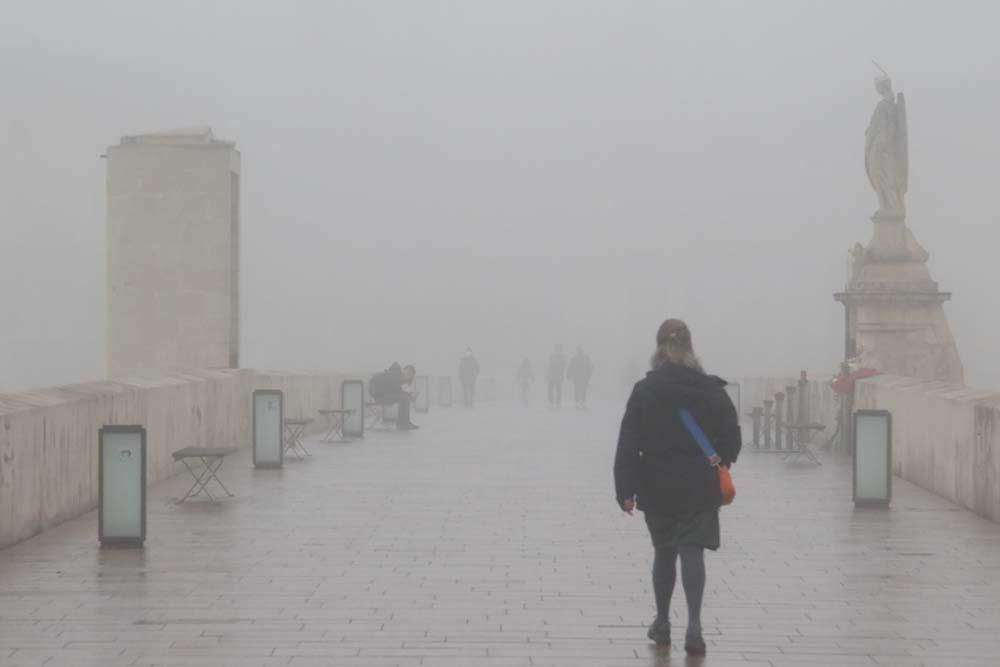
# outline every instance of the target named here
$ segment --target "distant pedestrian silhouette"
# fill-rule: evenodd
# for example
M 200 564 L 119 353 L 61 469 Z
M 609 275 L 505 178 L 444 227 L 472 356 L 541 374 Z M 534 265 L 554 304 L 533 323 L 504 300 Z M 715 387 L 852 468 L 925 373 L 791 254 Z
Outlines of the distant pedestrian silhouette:
M 471 348 L 467 348 L 459 364 L 459 380 L 463 393 L 463 404 L 468 408 L 474 407 L 475 401 L 475 388 L 480 369 L 479 364 L 473 353 Z
M 530 362 L 526 357 L 522 362 L 517 371 L 516 379 L 521 400 L 525 406 L 529 405 L 529 401 L 530 389 L 534 382 L 534 373 Z
M 548 389 L 548 396 L 550 407 L 557 408 L 561 405 L 563 384 L 564 384 L 566 372 L 566 359 L 563 353 L 561 345 L 556 347 L 550 356 L 547 375 Z
M 577 352 L 570 361 L 567 372 L 567 376 L 574 386 L 574 397 L 577 409 L 584 409 L 586 406 L 587 393 L 593 370 L 593 365 L 589 356 L 579 347 Z

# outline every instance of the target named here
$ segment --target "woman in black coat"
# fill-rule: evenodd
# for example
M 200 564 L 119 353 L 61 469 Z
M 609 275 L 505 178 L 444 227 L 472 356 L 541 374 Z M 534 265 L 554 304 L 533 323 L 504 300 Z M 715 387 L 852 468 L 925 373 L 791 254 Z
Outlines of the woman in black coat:
M 705 583 L 704 548 L 715 550 L 720 546 L 719 509 L 721 502 L 718 474 L 682 421 L 679 410 L 688 409 L 710 440 L 724 465 L 732 465 L 741 450 L 741 437 L 737 413 L 721 379 L 705 374 L 693 349 L 690 331 L 684 322 L 672 319 L 664 322 L 657 331 L 657 348 L 652 359 L 652 370 L 634 386 L 623 417 L 614 468 L 617 500 L 623 511 L 630 514 L 637 508 L 644 513 L 654 547 L 653 584 L 658 615 L 648 630 L 648 637 L 659 644 L 670 644 L 669 606 L 676 578 L 676 559 L 680 557 L 684 590 L 689 607 L 685 649 L 691 655 L 705 655 L 705 645 L 702 635 L 700 612 Z

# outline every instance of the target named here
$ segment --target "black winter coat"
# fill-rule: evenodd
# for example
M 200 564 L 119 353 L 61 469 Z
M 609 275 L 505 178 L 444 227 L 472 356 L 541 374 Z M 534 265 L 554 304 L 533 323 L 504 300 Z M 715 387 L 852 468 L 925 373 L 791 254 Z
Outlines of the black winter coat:
M 686 407 L 702 427 L 725 465 L 735 463 L 741 448 L 741 434 L 736 410 L 725 389 L 726 381 L 690 368 L 667 364 L 652 372 L 636 384 L 629 399 L 622 422 L 614 468 L 617 502 L 636 496 L 638 509 L 654 515 L 674 516 L 718 508 L 721 503 L 717 472 L 710 464 L 680 418 L 678 410 Z
M 480 369 L 478 362 L 475 357 L 469 356 L 464 356 L 461 360 L 459 366 L 459 378 L 461 383 L 466 386 L 474 384 L 479 373 Z

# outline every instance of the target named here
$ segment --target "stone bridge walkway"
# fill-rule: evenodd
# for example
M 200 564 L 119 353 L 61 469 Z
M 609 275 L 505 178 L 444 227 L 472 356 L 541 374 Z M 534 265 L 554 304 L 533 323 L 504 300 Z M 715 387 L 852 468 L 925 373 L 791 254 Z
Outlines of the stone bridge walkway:
M 652 648 L 643 634 L 652 614 L 649 569 L 652 554 L 641 518 L 622 515 L 612 501 L 610 467 L 620 405 L 585 412 L 499 407 L 441 410 L 422 416 L 423 430 L 413 434 L 378 433 L 357 444 L 310 444 L 314 457 L 276 471 L 253 471 L 246 454 L 226 462 L 222 475 L 237 497 L 218 503 L 171 504 L 188 481 L 179 477 L 151 491 L 147 547 L 141 551 L 98 549 L 94 512 L 0 553 L 0 666 L 157 666 L 582 667 L 697 664 L 747 667 L 817 665 L 954 666 L 1000 665 L 1000 528 L 897 479 L 891 511 L 855 511 L 850 501 L 850 471 L 832 461 L 820 468 L 787 466 L 774 456 L 748 454 L 734 470 L 739 493 L 736 505 L 723 510 L 723 550 L 708 556 L 709 579 L 704 620 L 710 656 L 698 661 Z M 683 632 L 683 605 L 675 603 L 675 636 Z

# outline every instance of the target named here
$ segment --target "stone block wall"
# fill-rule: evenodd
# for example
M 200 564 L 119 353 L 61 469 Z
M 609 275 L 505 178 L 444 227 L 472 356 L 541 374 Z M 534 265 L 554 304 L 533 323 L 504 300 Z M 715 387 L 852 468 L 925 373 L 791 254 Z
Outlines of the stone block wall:
M 1000 521 L 1000 393 L 983 391 L 947 383 L 885 375 L 863 380 L 858 384 L 855 404 L 857 409 L 878 409 L 890 411 L 893 417 L 893 470 L 896 475 L 991 519 Z
M 993 520 L 1000 520 L 1000 393 L 974 389 L 962 385 L 889 375 L 882 375 L 858 381 L 854 408 L 888 410 L 893 415 L 893 473 L 898 476 Z M 810 418 L 826 425 L 827 431 L 814 437 L 814 442 L 825 441 L 836 427 L 839 405 L 827 377 L 809 382 Z M 746 413 L 792 383 L 793 378 L 741 378 L 744 420 L 746 426 Z
M 150 485 L 163 480 L 183 469 L 170 458 L 173 451 L 188 446 L 251 446 L 251 398 L 254 388 L 276 388 L 284 391 L 286 415 L 317 417 L 318 409 L 339 406 L 341 381 L 348 378 L 368 379 L 368 374 L 327 372 L 305 373 L 257 372 L 249 370 L 197 370 L 52 388 L 17 394 L 0 394 L 0 549 L 95 508 L 98 501 L 98 430 L 105 424 L 141 424 L 147 429 L 147 472 Z

